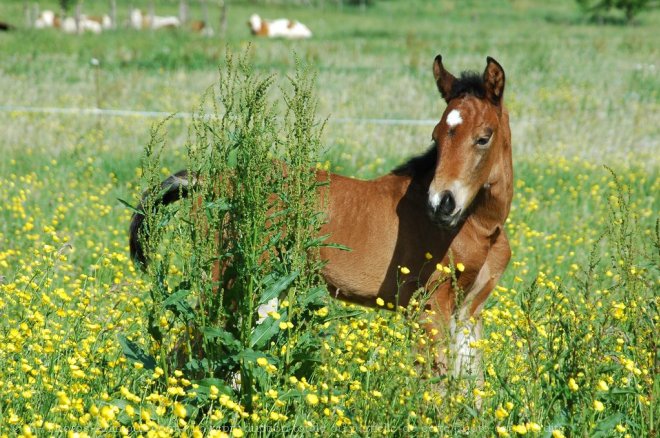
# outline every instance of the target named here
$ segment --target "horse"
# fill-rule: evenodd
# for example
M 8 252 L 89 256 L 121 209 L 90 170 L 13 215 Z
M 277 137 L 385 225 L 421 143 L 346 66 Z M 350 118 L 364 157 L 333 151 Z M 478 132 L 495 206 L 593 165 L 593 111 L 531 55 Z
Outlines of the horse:
M 361 180 L 317 170 L 318 181 L 330 181 L 318 189 L 327 218 L 319 234 L 328 236 L 328 242 L 352 249 L 346 252 L 333 244 L 322 248 L 319 256 L 326 262 L 321 273 L 332 297 L 374 308 L 383 302 L 407 306 L 420 286 L 430 293 L 426 306 L 426 330 L 436 341 L 450 340 L 450 358 L 438 347 L 435 359 L 435 367 L 454 376 L 479 372 L 479 358 L 473 342 L 481 338 L 482 326 L 479 316 L 484 304 L 509 262 L 511 251 L 504 228 L 513 197 L 513 175 L 509 118 L 503 99 L 505 73 L 500 64 L 489 56 L 483 74 L 464 72 L 457 78 L 447 71 L 439 54 L 432 65 L 436 85 L 447 106 L 432 132 L 432 144 L 426 152 L 409 160 L 386 175 L 370 180 Z M 162 181 L 161 204 L 170 204 L 187 195 L 194 178 L 182 171 Z M 130 249 L 132 258 L 143 266 L 148 261 L 139 237 L 144 215 L 137 211 L 132 217 L 130 231 Z M 450 278 L 437 264 L 459 266 Z

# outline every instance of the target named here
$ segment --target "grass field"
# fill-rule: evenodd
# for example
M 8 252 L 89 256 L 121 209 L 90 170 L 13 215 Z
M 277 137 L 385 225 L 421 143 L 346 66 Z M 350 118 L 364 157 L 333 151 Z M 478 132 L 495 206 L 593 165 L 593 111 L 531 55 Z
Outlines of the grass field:
M 327 331 L 319 353 L 323 361 L 306 380 L 276 370 L 249 412 L 237 397 L 200 384 L 173 370 L 151 369 L 126 358 L 117 337 L 122 334 L 148 350 L 149 281 L 128 260 L 127 230 L 131 212 L 116 199 L 136 200 L 142 190 L 141 158 L 156 119 L 138 116 L 120 117 L 34 113 L 18 110 L 0 112 L 3 157 L 0 166 L 0 435 L 46 436 L 67 434 L 258 436 L 293 434 L 380 436 L 658 436 L 660 383 L 658 332 L 660 297 L 660 177 L 660 42 L 657 37 L 660 10 L 641 15 L 635 26 L 596 26 L 582 20 L 573 1 L 543 2 L 530 0 L 414 2 L 383 0 L 366 9 L 286 5 L 230 1 L 227 37 L 206 37 L 186 32 L 112 31 L 99 35 L 74 36 L 22 28 L 0 36 L 0 106 L 126 109 L 173 112 L 193 111 L 224 65 L 226 47 L 238 53 L 248 48 L 256 73 L 277 75 L 276 83 L 284 88 L 294 69 L 294 51 L 317 72 L 318 116 L 328 117 L 320 166 L 364 179 L 382 174 L 412 154 L 426 150 L 433 125 L 381 125 L 359 119 L 438 119 L 445 107 L 433 83 L 431 61 L 440 52 L 449 71 L 483 70 L 487 54 L 500 61 L 508 76 L 505 97 L 511 116 L 516 190 L 507 228 L 514 258 L 483 312 L 486 336 L 478 345 L 484 357 L 484 384 L 475 387 L 471 381 L 437 383 L 416 346 L 427 341 L 415 322 L 401 313 L 369 310 L 327 302 Z M 315 32 L 311 41 L 253 40 L 244 23 L 254 10 L 267 17 L 294 16 Z M 161 176 L 184 167 L 188 118 L 168 121 Z M 0 6 L 0 20 L 23 25 L 23 1 L 4 0 Z M 178 1 L 159 2 L 157 13 L 177 13 Z M 102 12 L 106 2 L 85 2 L 89 12 Z M 117 0 L 120 16 L 126 17 L 129 1 Z M 43 2 L 40 7 L 56 9 L 56 2 Z

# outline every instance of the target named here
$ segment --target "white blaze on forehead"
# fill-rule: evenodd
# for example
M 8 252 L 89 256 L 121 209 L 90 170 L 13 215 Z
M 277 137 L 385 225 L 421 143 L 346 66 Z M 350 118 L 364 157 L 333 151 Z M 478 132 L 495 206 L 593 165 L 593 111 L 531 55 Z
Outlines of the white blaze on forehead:
M 463 119 L 461 117 L 460 113 L 457 109 L 453 109 L 448 115 L 447 114 L 446 121 L 449 127 L 453 127 L 458 125 L 462 123 Z

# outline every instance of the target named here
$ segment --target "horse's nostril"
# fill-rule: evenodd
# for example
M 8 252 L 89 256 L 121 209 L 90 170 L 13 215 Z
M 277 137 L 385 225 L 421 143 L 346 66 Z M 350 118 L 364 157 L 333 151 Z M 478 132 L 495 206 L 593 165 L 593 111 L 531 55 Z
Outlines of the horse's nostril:
M 453 196 L 450 191 L 445 191 L 441 193 L 441 198 L 440 203 L 438 207 L 439 212 L 445 215 L 450 215 L 454 211 L 455 207 L 455 201 Z

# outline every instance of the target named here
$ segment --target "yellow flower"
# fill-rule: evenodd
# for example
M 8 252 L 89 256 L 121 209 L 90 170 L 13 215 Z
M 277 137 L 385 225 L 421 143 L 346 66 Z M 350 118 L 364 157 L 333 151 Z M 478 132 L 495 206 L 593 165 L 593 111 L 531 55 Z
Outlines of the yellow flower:
M 400 268 L 400 272 L 405 275 L 409 274 L 410 272 L 410 270 L 406 267 L 404 266 Z
M 532 422 L 531 422 L 526 425 L 528 430 L 532 432 L 537 432 L 541 431 L 541 427 L 539 424 Z
M 601 412 L 605 409 L 604 405 L 601 401 L 597 400 L 594 400 L 593 403 L 593 407 L 597 412 Z
M 496 418 L 501 419 L 499 420 L 506 418 L 509 414 L 506 410 L 501 407 L 498 407 L 495 413 Z
M 265 357 L 261 357 L 257 359 L 257 364 L 262 367 L 264 367 L 268 365 L 268 361 Z
M 425 255 L 426 260 L 431 260 L 433 257 L 431 253 L 430 252 L 426 252 Z
M 612 316 L 616 319 L 622 319 L 625 315 L 625 311 L 626 307 L 624 303 L 618 303 L 614 302 L 612 305 L 612 309 L 611 310 Z
M 524 435 L 527 433 L 527 429 L 525 425 L 523 424 L 518 424 L 520 425 L 516 425 L 512 426 L 512 430 L 518 434 L 523 435 Z
M 579 387 L 576 382 L 573 378 L 570 378 L 568 382 L 568 386 L 571 391 L 576 392 L 579 388 Z
M 383 299 L 379 297 L 376 301 L 377 305 L 382 307 L 385 304 Z
M 599 380 L 597 386 L 599 391 L 608 391 L 609 389 L 609 387 L 607 383 L 603 380 Z
M 464 264 L 459 262 L 456 266 L 456 268 L 459 272 L 463 272 L 465 269 L 465 268 Z
M 235 438 L 240 438 L 244 436 L 244 433 L 240 428 L 236 428 L 232 430 L 232 436 Z
M 309 393 L 311 394 L 307 394 L 306 399 L 307 403 L 308 403 L 313 406 L 318 404 L 319 403 L 319 399 L 317 395 L 315 394 Z
M 509 435 L 509 434 L 505 427 L 499 426 L 498 425 L 496 429 L 498 436 L 503 437 L 508 437 Z
M 110 406 L 106 405 L 101 408 L 100 413 L 101 417 L 107 420 L 113 420 L 115 417 L 115 413 L 114 409 Z
M 173 411 L 176 416 L 180 418 L 184 418 L 187 416 L 187 412 L 185 407 L 182 403 L 175 402 L 173 406 Z
M 554 429 L 551 434 L 552 438 L 565 438 L 565 436 L 562 430 L 558 429 Z

